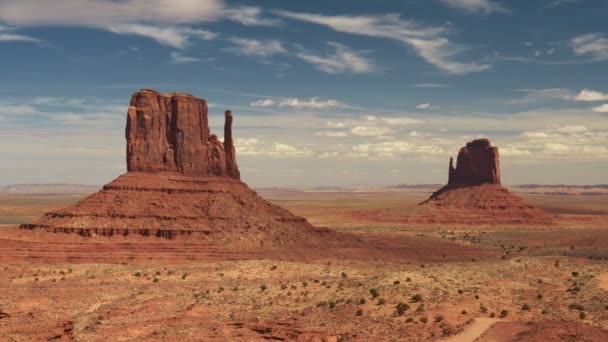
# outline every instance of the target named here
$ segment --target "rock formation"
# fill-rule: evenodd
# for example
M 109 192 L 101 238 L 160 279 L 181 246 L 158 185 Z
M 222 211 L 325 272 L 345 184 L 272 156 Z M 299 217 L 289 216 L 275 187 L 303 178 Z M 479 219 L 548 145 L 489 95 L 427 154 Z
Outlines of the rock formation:
M 48 213 L 32 224 L 21 225 L 27 229 L 42 229 L 52 232 L 76 233 L 85 236 L 101 235 L 106 236 L 135 234 L 173 239 L 181 235 L 197 235 L 210 240 L 227 243 L 238 241 L 247 244 L 319 243 L 334 233 L 326 229 L 315 228 L 304 219 L 265 201 L 240 180 L 232 131 L 233 116 L 230 111 L 225 111 L 224 143 L 220 142 L 216 136 L 209 131 L 206 101 L 187 94 L 162 94 L 153 90 L 145 89 L 133 94 L 128 111 L 126 129 L 128 172 L 104 186 L 102 190 L 67 208 Z
M 489 139 L 478 139 L 466 144 L 458 153 L 456 168 L 453 164 L 453 158 L 450 158 L 448 184 L 432 194 L 429 199 L 420 204 L 434 210 L 439 210 L 439 212 L 432 212 L 427 219 L 432 222 L 461 223 L 469 224 L 478 222 L 483 223 L 528 223 L 532 222 L 545 223 L 551 220 L 550 216 L 543 211 L 534 207 L 520 197 L 515 195 L 502 186 L 500 178 L 500 166 L 498 148 L 491 145 Z
M 164 172 L 175 172 L 187 175 L 206 175 L 229 176 L 238 180 L 240 176 L 236 163 L 232 135 L 232 113 L 226 110 L 225 143 L 220 143 L 216 135 L 210 133 L 208 122 L 208 108 L 205 100 L 196 98 L 188 94 L 162 94 L 150 89 L 145 89 L 133 95 L 128 111 L 126 128 L 127 150 L 127 171 Z
M 500 184 L 500 170 L 498 148 L 491 146 L 489 139 L 478 139 L 466 144 L 466 146 L 461 148 L 457 157 L 457 168 L 453 167 L 453 158 L 450 158 L 448 185 L 456 186 L 459 185 L 475 185 L 487 183 L 492 184 Z

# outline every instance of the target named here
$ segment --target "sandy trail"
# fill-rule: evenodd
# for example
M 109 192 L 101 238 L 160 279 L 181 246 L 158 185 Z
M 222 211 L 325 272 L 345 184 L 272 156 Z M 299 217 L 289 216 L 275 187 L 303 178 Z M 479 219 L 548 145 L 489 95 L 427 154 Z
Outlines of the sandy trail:
M 607 272 L 599 275 L 598 280 L 599 278 L 599 286 L 601 289 L 608 290 L 608 272 Z
M 441 340 L 441 342 L 474 342 L 483 334 L 495 323 L 499 322 L 502 320 L 496 319 L 479 317 L 474 319 L 473 323 L 467 326 L 460 334 Z

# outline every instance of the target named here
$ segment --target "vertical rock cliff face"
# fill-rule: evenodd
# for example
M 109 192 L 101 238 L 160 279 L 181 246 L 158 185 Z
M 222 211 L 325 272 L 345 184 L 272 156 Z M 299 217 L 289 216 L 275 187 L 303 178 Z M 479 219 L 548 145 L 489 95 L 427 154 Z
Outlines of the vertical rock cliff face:
M 196 98 L 191 95 L 174 93 L 162 94 L 153 90 L 145 89 L 133 94 L 128 111 L 126 128 L 127 150 L 127 171 L 161 172 L 175 172 L 187 175 L 208 175 L 227 176 L 238 179 L 240 175 L 237 167 L 231 129 L 232 125 L 232 116 L 230 112 L 226 112 L 225 142 L 221 144 L 216 135 L 210 133 L 208 121 L 208 108 L 205 100 Z
M 450 158 L 448 185 L 456 186 L 463 185 L 476 185 L 488 183 L 491 184 L 500 184 L 500 169 L 498 148 L 491 145 L 489 139 L 478 139 L 466 144 L 466 146 L 461 148 L 458 154 L 456 169 L 453 165 L 453 158 Z

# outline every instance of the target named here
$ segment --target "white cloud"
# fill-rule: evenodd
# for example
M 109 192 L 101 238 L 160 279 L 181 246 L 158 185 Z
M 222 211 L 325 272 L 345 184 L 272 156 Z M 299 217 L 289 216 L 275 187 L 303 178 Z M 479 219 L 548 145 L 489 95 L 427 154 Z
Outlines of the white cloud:
M 250 103 L 250 106 L 255 107 L 270 107 L 276 105 L 276 101 L 272 99 L 260 99 L 256 101 Z
M 444 4 L 450 7 L 462 10 L 473 13 L 480 12 L 488 14 L 495 12 L 504 13 L 510 12 L 499 3 L 492 0 L 439 0 Z
M 278 104 L 281 108 L 285 107 L 289 107 L 299 109 L 320 109 L 337 108 L 341 107 L 346 108 L 350 106 L 345 103 L 334 99 L 324 100 L 326 101 L 320 101 L 316 96 L 308 100 L 302 100 L 295 98 L 289 98 L 281 100 Z
M 450 74 L 463 74 L 482 71 L 490 68 L 490 64 L 476 63 L 464 63 L 451 60 L 454 56 L 464 50 L 461 46 L 454 44 L 444 37 L 448 30 L 442 27 L 424 27 L 412 21 L 402 20 L 399 14 L 390 14 L 382 16 L 348 16 L 344 15 L 328 16 L 318 14 L 287 12 L 289 11 L 278 11 L 277 14 L 292 19 L 314 23 L 332 28 L 336 31 L 354 34 L 395 40 L 405 44 L 410 47 L 421 57 L 429 63 Z
M 584 126 L 578 125 L 569 125 L 561 127 L 555 129 L 555 132 L 560 133 L 580 133 L 588 131 L 586 130 L 588 129 Z
M 371 126 L 356 126 L 351 129 L 351 133 L 358 136 L 370 136 L 377 137 L 384 136 L 391 133 L 392 131 L 391 129 L 387 127 Z
M 433 106 L 429 103 L 423 103 L 416 105 L 416 108 L 418 109 L 427 110 L 438 109 L 441 107 L 437 106 Z
M 255 39 L 250 39 L 234 37 L 228 40 L 235 45 L 235 47 L 228 49 L 242 55 L 250 56 L 265 57 L 269 57 L 276 54 L 281 54 L 287 52 L 282 45 L 280 41 L 271 39 L 262 41 Z
M 608 104 L 604 104 L 602 105 L 591 108 L 593 109 L 593 111 L 600 113 L 608 113 Z
M 166 26 L 164 27 L 138 24 L 125 24 L 121 25 L 115 25 L 108 28 L 109 31 L 119 34 L 138 35 L 156 40 L 158 43 L 180 49 L 185 48 L 193 38 L 201 40 L 211 40 L 217 37 L 217 34 L 206 30 L 189 28 L 190 27 L 180 27 Z
M 119 24 L 125 24 L 151 22 L 169 24 L 178 24 L 191 23 L 215 20 L 222 16 L 224 9 L 224 2 L 220 0 L 126 0 L 117 1 L 97 0 L 72 0 L 50 1 L 28 0 L 2 0 L 0 4 L 0 21 L 22 26 L 47 26 L 51 25 L 68 26 L 82 26 L 104 28 Z
M 597 91 L 586 89 L 582 89 L 580 93 L 573 97 L 572 98 L 573 100 L 580 101 L 601 101 L 608 100 L 608 93 L 604 93 Z
M 234 21 L 246 26 L 277 26 L 281 24 L 281 21 L 277 19 L 261 18 L 262 11 L 259 7 L 247 6 L 242 6 L 240 7 L 232 8 L 224 10 L 224 14 L 227 19 Z
M 238 155 L 249 157 L 260 157 L 283 158 L 306 157 L 313 155 L 312 151 L 304 147 L 297 147 L 289 144 L 277 142 L 269 145 L 262 143 L 258 138 L 241 138 L 237 140 L 235 145 L 237 150 Z
M 13 34 L 14 28 L 11 28 L 0 26 L 0 42 L 28 42 L 37 43 L 41 41 L 37 39 L 36 38 L 20 34 L 14 33 Z
M 526 93 L 522 98 L 514 100 L 509 101 L 508 103 L 513 104 L 526 104 L 536 102 L 540 102 L 549 100 L 564 99 L 568 99 L 572 98 L 572 92 L 567 89 L 559 88 L 552 88 L 548 89 L 516 89 L 516 91 L 520 91 Z
M 315 133 L 317 136 L 332 137 L 344 137 L 348 136 L 348 134 L 347 132 L 339 131 L 323 131 Z
M 183 55 L 181 53 L 177 52 L 171 52 L 170 57 L 171 57 L 171 61 L 172 63 L 181 64 L 197 62 L 203 61 L 199 58 L 192 57 Z
M 324 56 L 319 56 L 306 51 L 302 51 L 296 54 L 297 57 L 304 61 L 314 65 L 321 71 L 332 74 L 348 72 L 357 73 L 368 73 L 374 70 L 375 68 L 372 61 L 366 57 L 369 51 L 355 51 L 342 44 L 332 42 L 328 42 L 327 44 L 331 50 Z
M 595 60 L 608 60 L 608 38 L 596 33 L 587 34 L 575 37 L 571 40 L 571 45 L 575 54 L 583 56 L 588 56 Z

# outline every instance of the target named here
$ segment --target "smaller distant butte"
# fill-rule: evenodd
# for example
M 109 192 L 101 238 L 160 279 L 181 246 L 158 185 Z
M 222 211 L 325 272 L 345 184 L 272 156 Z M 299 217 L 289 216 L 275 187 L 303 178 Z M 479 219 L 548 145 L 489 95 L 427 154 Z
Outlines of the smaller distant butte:
M 448 223 L 473 223 L 477 218 L 486 223 L 547 223 L 552 220 L 551 216 L 540 209 L 536 208 L 520 197 L 512 193 L 501 185 L 501 174 L 498 148 L 492 145 L 488 139 L 478 139 L 470 142 L 459 150 L 456 167 L 454 167 L 453 158 L 450 158 L 448 184 L 432 194 L 429 199 L 420 204 L 434 210 L 432 222 L 452 221 Z

